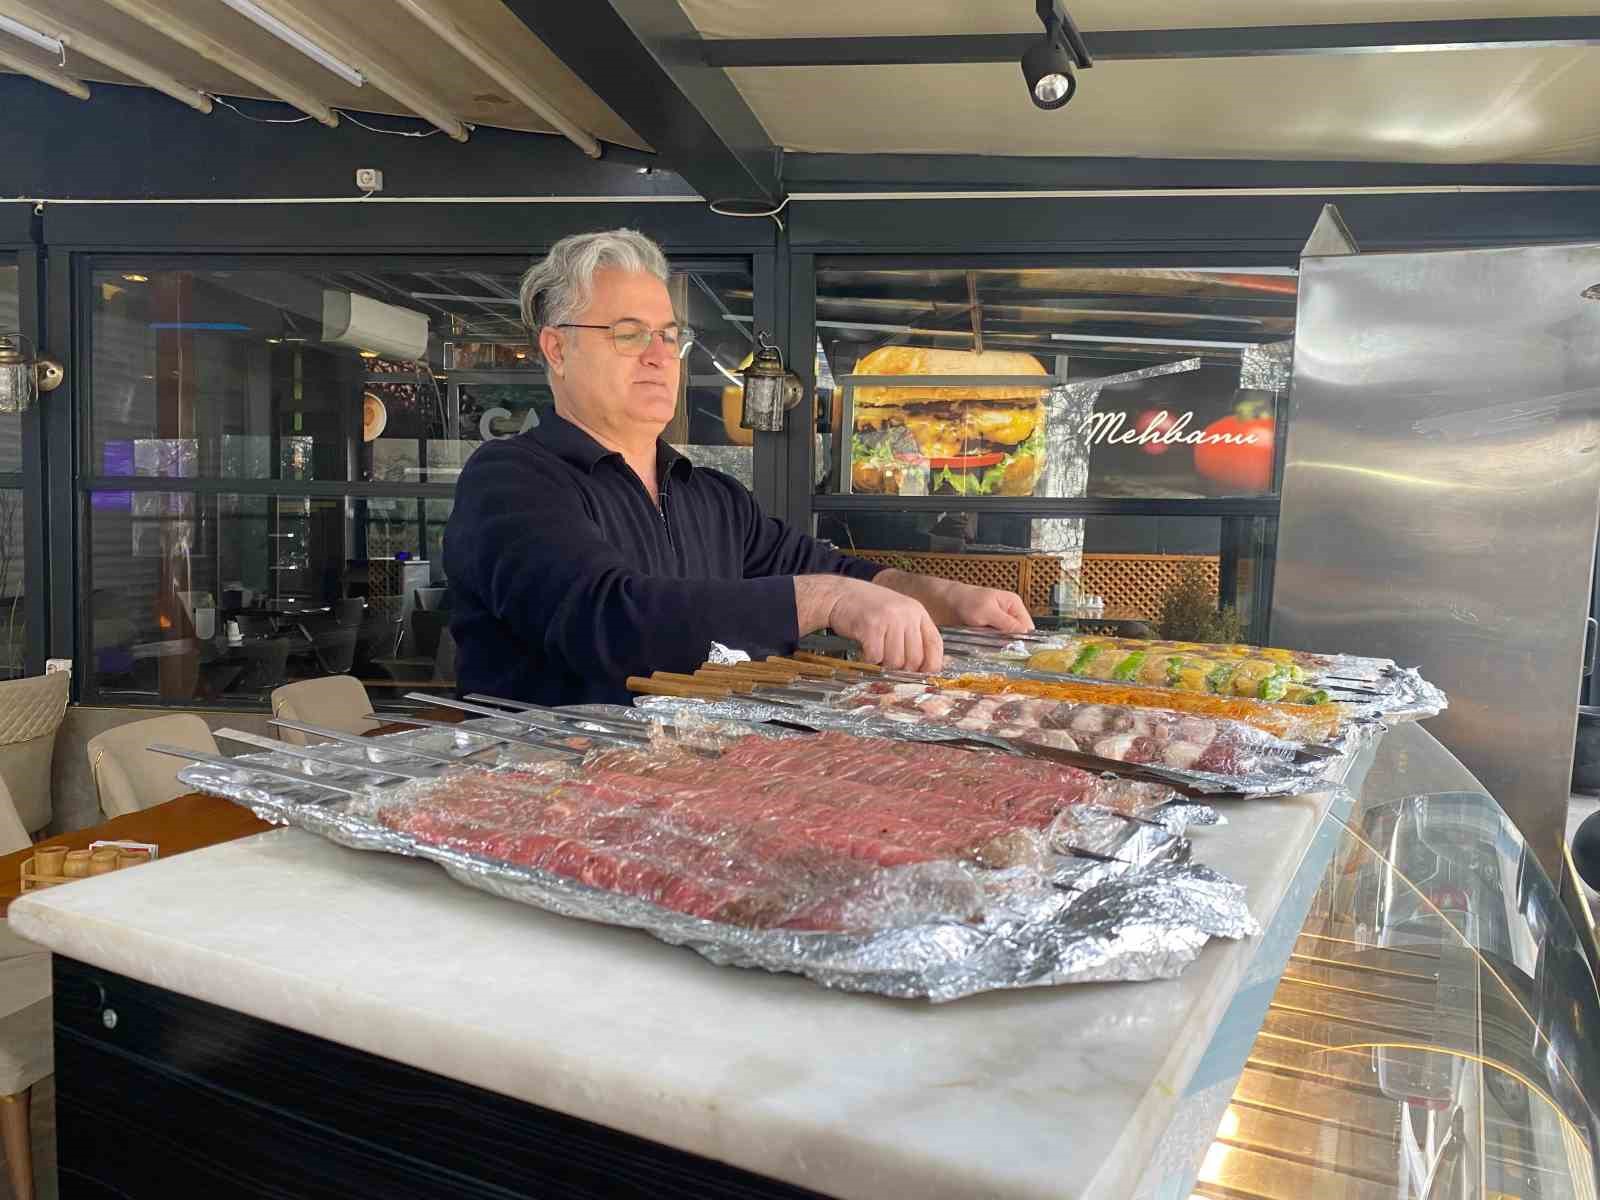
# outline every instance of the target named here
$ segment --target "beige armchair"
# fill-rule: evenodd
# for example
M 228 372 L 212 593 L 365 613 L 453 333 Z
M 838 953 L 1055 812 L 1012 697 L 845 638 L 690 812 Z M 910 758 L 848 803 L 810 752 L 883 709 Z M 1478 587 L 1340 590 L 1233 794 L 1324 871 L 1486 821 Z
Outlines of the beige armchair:
M 53 1072 L 53 1048 L 50 955 L 41 947 L 18 936 L 0 920 L 0 1137 L 3 1141 L 12 1193 L 23 1200 L 33 1200 L 31 1128 L 31 1087 Z M 0 781 L 0 853 L 11 853 L 32 843 L 4 783 Z
M 182 760 L 148 751 L 150 744 L 164 743 L 214 755 L 218 754 L 218 747 L 203 719 L 191 714 L 175 714 L 122 725 L 95 736 L 88 743 L 87 754 L 101 808 L 107 817 L 120 816 L 160 804 L 191 791 L 175 777 L 183 765 Z
M 273 717 L 323 726 L 343 732 L 362 733 L 374 728 L 374 723 L 363 718 L 374 710 L 366 690 L 359 681 L 347 675 L 332 675 L 296 682 L 275 689 L 271 695 Z M 306 745 L 309 737 L 298 731 L 279 728 L 276 732 L 279 738 L 291 744 Z
M 0 779 L 6 786 L 23 829 L 35 834 L 49 825 L 52 815 L 51 778 L 55 738 L 67 705 L 70 677 L 65 671 L 0 683 Z

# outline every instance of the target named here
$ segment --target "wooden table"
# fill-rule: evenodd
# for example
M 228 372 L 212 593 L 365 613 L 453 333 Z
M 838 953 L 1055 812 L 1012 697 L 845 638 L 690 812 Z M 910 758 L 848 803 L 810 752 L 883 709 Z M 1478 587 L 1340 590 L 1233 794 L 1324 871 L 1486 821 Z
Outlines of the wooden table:
M 97 840 L 131 840 L 157 844 L 161 858 L 249 836 L 273 827 L 234 802 L 200 793 L 189 793 L 166 803 L 44 841 L 0 858 L 0 917 L 4 916 L 9 904 L 21 894 L 20 870 L 24 861 L 42 847 L 61 846 L 81 850 Z
M 157 844 L 161 858 L 249 836 L 274 827 L 232 801 L 194 791 L 160 805 L 39 842 L 34 846 L 0 857 L 0 918 L 4 917 L 10 903 L 21 894 L 20 872 L 23 862 L 40 848 L 56 846 L 82 850 L 96 840 L 128 840 Z M 457 722 L 466 716 L 459 709 L 428 710 L 427 718 Z M 384 724 L 363 735 L 373 737 L 416 729 L 404 724 Z

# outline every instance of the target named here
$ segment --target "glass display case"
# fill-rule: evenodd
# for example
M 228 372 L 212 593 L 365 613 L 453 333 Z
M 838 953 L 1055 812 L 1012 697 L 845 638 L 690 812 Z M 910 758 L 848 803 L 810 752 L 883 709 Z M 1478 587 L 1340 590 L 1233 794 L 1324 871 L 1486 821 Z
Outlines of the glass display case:
M 1193 1169 L 1193 1195 L 1218 1200 L 1258 1197 L 1460 1198 L 1473 1197 L 1578 1198 L 1595 1196 L 1600 1143 L 1600 1017 L 1592 964 L 1555 888 L 1504 812 L 1437 742 L 1412 725 L 1391 732 L 1355 794 L 1333 808 L 1322 836 L 1308 854 L 1299 904 L 1287 903 L 1263 938 L 1254 988 L 1242 988 L 1189 1091 L 1184 1125 L 1210 1133 Z

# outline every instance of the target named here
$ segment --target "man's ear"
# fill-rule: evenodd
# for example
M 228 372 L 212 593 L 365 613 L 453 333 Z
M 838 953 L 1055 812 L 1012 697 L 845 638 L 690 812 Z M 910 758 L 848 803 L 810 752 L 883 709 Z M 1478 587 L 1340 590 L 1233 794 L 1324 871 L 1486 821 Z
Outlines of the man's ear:
M 549 371 L 556 376 L 564 375 L 564 343 L 560 331 L 546 325 L 539 332 L 538 347 Z

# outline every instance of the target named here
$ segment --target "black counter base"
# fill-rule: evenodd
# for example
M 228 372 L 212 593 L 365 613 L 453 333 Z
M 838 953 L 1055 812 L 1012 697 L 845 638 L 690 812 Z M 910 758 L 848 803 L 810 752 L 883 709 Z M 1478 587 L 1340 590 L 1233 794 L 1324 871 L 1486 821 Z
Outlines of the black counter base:
M 517 1197 L 569 1200 L 756 1200 L 817 1200 L 818 1194 L 201 1002 L 57 955 L 54 960 L 57 1113 L 62 1200 L 170 1200 L 177 1196 L 311 1200 L 324 1197 L 382 1197 L 389 1200 L 502 1200 Z

